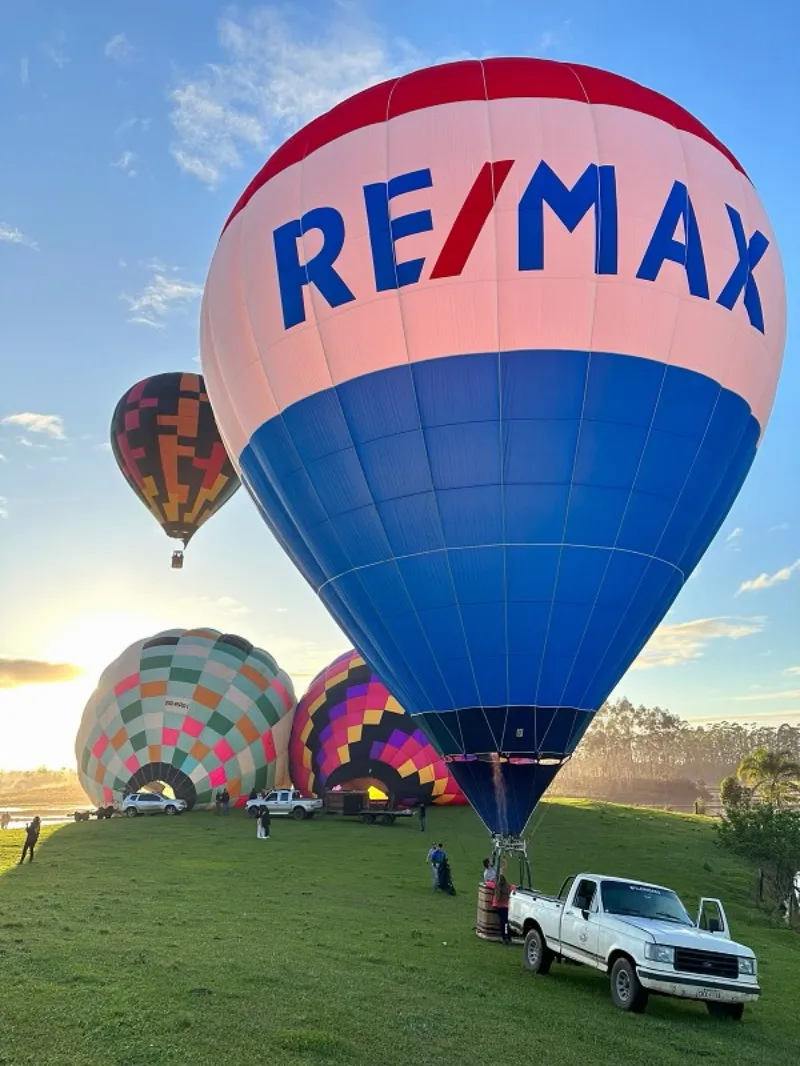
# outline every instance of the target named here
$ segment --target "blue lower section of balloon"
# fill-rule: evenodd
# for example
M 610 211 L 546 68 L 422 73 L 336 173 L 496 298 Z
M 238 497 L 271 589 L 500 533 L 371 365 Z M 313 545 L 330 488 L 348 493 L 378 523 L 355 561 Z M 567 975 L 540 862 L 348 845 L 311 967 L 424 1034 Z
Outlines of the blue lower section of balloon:
M 243 478 L 270 527 L 354 643 L 409 713 L 421 714 L 445 754 L 497 751 L 559 756 L 570 753 L 599 707 L 653 632 L 722 523 L 754 459 L 760 429 L 745 400 L 702 374 L 640 358 L 610 353 L 533 350 L 440 358 L 369 374 L 301 401 L 259 427 L 240 457 Z

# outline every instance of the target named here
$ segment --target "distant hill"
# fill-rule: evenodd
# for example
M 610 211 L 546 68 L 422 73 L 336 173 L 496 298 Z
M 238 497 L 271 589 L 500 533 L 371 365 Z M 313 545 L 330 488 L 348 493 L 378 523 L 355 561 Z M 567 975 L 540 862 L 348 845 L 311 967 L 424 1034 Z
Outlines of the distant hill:
M 0 772 L 0 807 L 11 806 L 38 806 L 45 807 L 67 805 L 86 807 L 88 803 L 86 795 L 80 784 L 77 773 L 70 769 L 53 770 L 41 767 L 34 770 Z

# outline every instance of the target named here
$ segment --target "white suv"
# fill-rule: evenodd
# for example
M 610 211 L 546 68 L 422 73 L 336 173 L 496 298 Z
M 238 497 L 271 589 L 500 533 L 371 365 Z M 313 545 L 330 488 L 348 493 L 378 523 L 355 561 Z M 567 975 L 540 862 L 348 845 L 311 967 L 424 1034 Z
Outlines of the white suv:
M 138 815 L 155 814 L 163 813 L 170 816 L 182 813 L 188 808 L 185 800 L 163 796 L 156 793 L 144 791 L 128 795 L 122 802 L 122 812 L 129 817 L 134 817 Z

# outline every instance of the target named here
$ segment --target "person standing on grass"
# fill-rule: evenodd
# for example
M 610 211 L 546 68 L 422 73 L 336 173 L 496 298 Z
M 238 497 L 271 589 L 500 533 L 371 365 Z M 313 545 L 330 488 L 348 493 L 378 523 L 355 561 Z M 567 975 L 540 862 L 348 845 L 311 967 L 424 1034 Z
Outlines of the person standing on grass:
M 453 896 L 457 893 L 453 884 L 451 871 L 448 859 L 446 853 L 442 852 L 442 859 L 438 866 L 438 887 L 444 892 L 449 895 Z
M 19 861 L 20 866 L 24 861 L 27 853 L 29 855 L 29 863 L 33 861 L 34 854 L 34 850 L 40 834 L 41 822 L 39 816 L 35 816 L 31 822 L 26 828 L 26 836 L 21 857 Z
M 422 800 L 419 805 L 419 811 L 420 831 L 425 833 L 426 827 L 426 805 L 425 800 Z
M 227 788 L 224 788 L 222 794 L 222 810 L 223 816 L 227 816 L 229 812 L 229 806 L 230 796 Z
M 429 850 L 427 857 L 427 861 L 431 867 L 432 885 L 432 889 L 435 890 L 438 888 L 439 878 L 439 864 L 444 856 L 443 848 L 440 844 L 434 843 Z
M 270 812 L 265 806 L 261 811 L 258 819 L 257 838 L 260 839 L 270 839 Z
M 510 894 L 510 887 L 502 869 L 498 871 L 492 902 L 493 908 L 497 914 L 500 925 L 503 943 L 511 943 L 511 937 L 508 922 Z

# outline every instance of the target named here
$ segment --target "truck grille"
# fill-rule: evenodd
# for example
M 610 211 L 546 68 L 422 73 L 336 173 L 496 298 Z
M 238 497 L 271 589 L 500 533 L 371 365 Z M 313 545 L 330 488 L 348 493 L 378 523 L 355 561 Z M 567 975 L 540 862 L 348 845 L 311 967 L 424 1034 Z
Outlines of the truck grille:
M 675 948 L 674 968 L 678 971 L 708 976 L 712 976 L 730 979 L 739 979 L 738 956 L 684 948 Z

